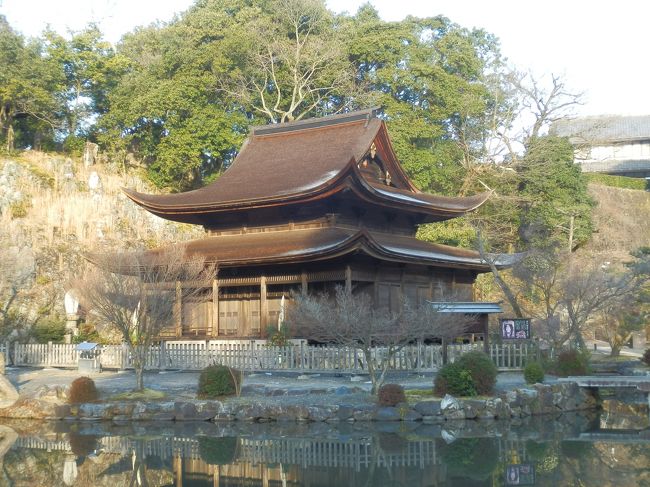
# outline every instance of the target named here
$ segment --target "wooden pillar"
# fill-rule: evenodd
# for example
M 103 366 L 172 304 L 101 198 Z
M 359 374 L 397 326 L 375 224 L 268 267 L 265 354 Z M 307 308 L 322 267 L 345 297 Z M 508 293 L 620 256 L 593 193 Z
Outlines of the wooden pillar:
M 267 334 L 267 328 L 269 324 L 268 308 L 267 295 L 267 286 L 266 277 L 262 275 L 260 282 L 260 332 L 262 338 L 266 338 Z
M 220 485 L 221 470 L 221 466 L 219 465 L 213 465 L 213 487 L 219 487 Z
M 182 487 L 183 485 L 182 479 L 183 475 L 183 460 L 182 455 L 178 454 L 173 457 L 173 469 L 176 476 L 176 487 Z
M 301 293 L 305 296 L 308 292 L 308 284 L 307 273 L 303 270 L 301 273 Z
M 210 334 L 211 337 L 217 337 L 219 330 L 219 288 L 217 279 L 213 279 L 212 288 L 212 320 Z
M 489 347 L 489 334 L 488 319 L 488 315 L 489 314 L 485 313 L 480 315 L 480 319 L 482 323 L 483 332 L 484 336 L 484 352 L 489 355 L 490 352 Z
M 346 293 L 350 294 L 352 291 L 352 273 L 351 268 L 348 264 L 345 269 L 345 289 Z
M 182 289 L 180 281 L 176 281 L 176 291 L 174 307 L 174 314 L 176 337 L 182 337 Z

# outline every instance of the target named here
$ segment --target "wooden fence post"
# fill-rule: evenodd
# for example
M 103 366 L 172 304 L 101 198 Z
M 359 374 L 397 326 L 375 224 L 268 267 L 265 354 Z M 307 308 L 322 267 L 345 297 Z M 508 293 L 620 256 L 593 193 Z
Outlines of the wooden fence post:
M 165 341 L 161 339 L 159 346 L 159 370 L 165 370 L 166 368 L 166 350 Z
M 122 345 L 121 369 L 124 370 L 127 368 L 128 362 L 128 357 L 129 351 L 128 346 L 126 342 L 123 342 Z

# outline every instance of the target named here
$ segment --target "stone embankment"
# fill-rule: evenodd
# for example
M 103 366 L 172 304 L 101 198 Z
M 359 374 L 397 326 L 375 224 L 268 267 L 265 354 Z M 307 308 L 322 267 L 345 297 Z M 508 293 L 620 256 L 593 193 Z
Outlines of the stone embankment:
M 116 423 L 134 421 L 238 421 L 259 422 L 280 421 L 327 422 L 346 421 L 416 421 L 439 422 L 450 420 L 481 419 L 506 419 L 591 409 L 597 407 L 597 401 L 590 393 L 581 389 L 574 382 L 548 385 L 538 384 L 530 387 L 511 390 L 489 398 L 458 399 L 448 395 L 441 399 L 424 400 L 410 404 L 401 404 L 395 407 L 384 407 L 357 400 L 355 395 L 350 395 L 349 402 L 344 395 L 332 396 L 331 403 L 321 401 L 315 405 L 309 405 L 309 396 L 304 397 L 298 404 L 287 401 L 271 401 L 266 398 L 244 397 L 222 400 L 195 400 L 142 402 L 134 401 L 100 402 L 75 405 L 64 404 L 65 394 L 64 387 L 44 388 L 32 398 L 21 398 L 11 406 L 0 410 L 0 417 L 19 419 L 49 419 L 83 421 L 112 421 Z

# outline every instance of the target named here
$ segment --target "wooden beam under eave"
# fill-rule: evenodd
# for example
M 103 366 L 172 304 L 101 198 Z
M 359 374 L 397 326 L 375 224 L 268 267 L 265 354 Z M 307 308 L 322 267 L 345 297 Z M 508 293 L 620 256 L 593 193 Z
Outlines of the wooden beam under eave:
M 212 285 L 212 320 L 210 334 L 211 337 L 217 337 L 219 330 L 219 289 L 218 280 L 214 278 Z

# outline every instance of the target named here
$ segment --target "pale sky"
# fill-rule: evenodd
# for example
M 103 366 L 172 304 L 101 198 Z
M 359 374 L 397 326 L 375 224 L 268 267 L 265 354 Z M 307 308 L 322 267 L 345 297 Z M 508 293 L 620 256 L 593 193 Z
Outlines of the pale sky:
M 384 20 L 398 20 L 407 15 L 422 16 L 444 15 L 464 27 L 480 27 L 494 34 L 501 40 L 502 52 L 521 70 L 530 70 L 538 76 L 552 73 L 562 75 L 572 90 L 585 92 L 586 104 L 578 109 L 578 115 L 617 114 L 650 115 L 650 99 L 647 88 L 650 78 L 648 23 L 650 19 L 650 2 L 639 0 L 547 0 L 543 2 L 523 0 L 371 0 Z M 99 23 L 108 40 L 116 42 L 122 34 L 139 25 L 146 25 L 157 20 L 168 21 L 191 5 L 192 0 L 0 0 L 0 13 L 4 14 L 15 29 L 29 36 L 37 36 L 48 23 L 59 32 L 65 33 L 67 29 L 79 30 L 92 21 Z M 363 0 L 326 0 L 331 10 L 354 12 Z

